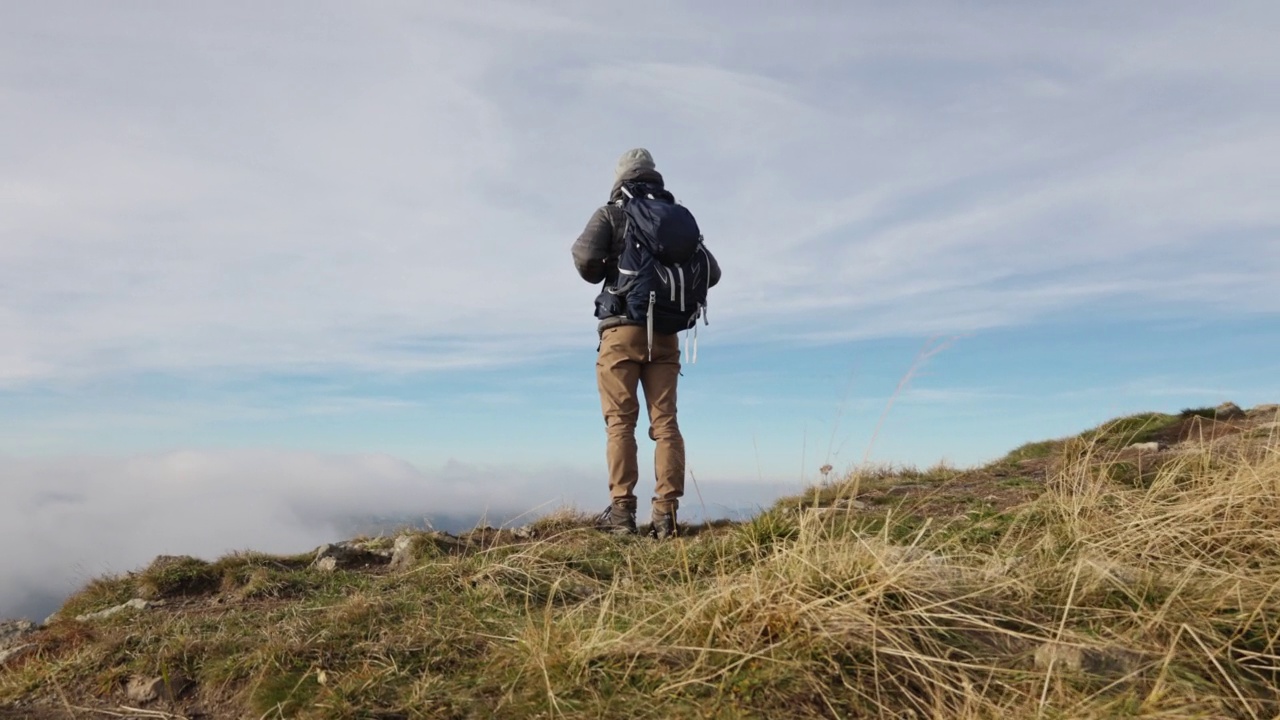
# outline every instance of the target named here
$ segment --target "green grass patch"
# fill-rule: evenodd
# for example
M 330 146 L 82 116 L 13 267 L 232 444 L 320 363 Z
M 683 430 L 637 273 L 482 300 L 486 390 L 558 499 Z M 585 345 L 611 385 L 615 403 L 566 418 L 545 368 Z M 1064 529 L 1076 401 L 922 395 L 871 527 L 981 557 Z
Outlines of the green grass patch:
M 1051 457 L 1060 451 L 1063 445 L 1063 440 L 1047 440 L 1045 441 L 1029 442 L 1015 449 L 991 465 L 1015 465 L 1028 460 L 1037 460 Z
M 1108 448 L 1121 448 L 1131 444 L 1149 442 L 1158 439 L 1181 421 L 1180 416 L 1154 412 L 1148 412 L 1119 418 L 1108 422 L 1081 434 L 1079 438 L 1088 443 L 1096 443 Z
M 221 582 L 220 568 L 216 568 L 213 564 L 193 557 L 177 557 L 163 556 L 157 559 L 137 576 L 137 584 L 140 596 L 150 599 L 158 599 L 178 596 L 204 594 L 216 590 Z
M 285 669 L 281 668 L 262 677 L 251 694 L 251 707 L 262 718 L 291 718 L 300 716 L 300 710 L 309 709 L 321 689 L 318 673 L 309 668 L 301 669 Z
M 138 596 L 138 589 L 135 579 L 128 575 L 115 575 L 93 579 L 86 586 L 66 600 L 56 615 L 65 620 L 117 606 Z

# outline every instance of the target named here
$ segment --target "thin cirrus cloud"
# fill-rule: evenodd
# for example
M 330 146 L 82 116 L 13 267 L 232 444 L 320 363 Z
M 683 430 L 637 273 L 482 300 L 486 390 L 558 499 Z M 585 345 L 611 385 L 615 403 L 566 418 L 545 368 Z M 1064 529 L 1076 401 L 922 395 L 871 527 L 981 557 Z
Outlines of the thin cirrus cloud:
M 0 377 L 9 384 L 71 376 L 230 367 L 252 372 L 307 367 L 419 370 L 472 362 L 507 362 L 580 343 L 588 294 L 567 269 L 566 245 L 604 191 L 613 155 L 625 144 L 651 144 L 678 194 L 696 208 L 729 272 L 715 305 L 728 341 L 747 336 L 740 320 L 752 318 L 751 334 L 858 337 L 1022 323 L 1124 294 L 1176 305 L 1182 290 L 1211 295 L 1228 282 L 1273 310 L 1277 262 L 1262 251 L 1280 220 L 1263 189 L 1276 185 L 1276 150 L 1273 52 L 1255 30 L 1273 11 L 1177 6 L 1158 15 L 1091 5 L 1071 14 L 1052 9 L 844 9 L 822 16 L 739 13 L 713 23 L 696 9 L 673 9 L 680 24 L 635 19 L 624 32 L 603 11 L 583 6 L 555 13 L 507 2 L 488 10 L 322 7 L 291 23 L 285 8 L 243 24 L 237 7 L 144 13 L 74 4 L 75 13 L 10 8 L 2 88 L 17 111 L 4 114 L 2 295 Z M 640 49 L 630 58 L 607 52 L 627 32 Z M 503 353 L 504 341 L 515 336 L 523 353 Z M 1093 287 L 1096 293 L 1062 292 L 1062 286 Z M 1217 27 L 1213 42 L 1194 28 Z

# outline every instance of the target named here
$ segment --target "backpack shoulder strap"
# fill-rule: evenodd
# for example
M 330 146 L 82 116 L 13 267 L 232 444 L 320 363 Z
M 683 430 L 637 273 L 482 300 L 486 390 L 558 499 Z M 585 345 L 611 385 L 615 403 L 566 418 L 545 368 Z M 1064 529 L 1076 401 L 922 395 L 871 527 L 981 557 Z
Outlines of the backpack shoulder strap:
M 620 191 L 626 200 L 634 199 L 638 196 L 652 200 L 663 200 L 674 201 L 674 198 L 662 188 L 643 182 L 633 181 L 631 182 L 626 182 L 619 186 Z

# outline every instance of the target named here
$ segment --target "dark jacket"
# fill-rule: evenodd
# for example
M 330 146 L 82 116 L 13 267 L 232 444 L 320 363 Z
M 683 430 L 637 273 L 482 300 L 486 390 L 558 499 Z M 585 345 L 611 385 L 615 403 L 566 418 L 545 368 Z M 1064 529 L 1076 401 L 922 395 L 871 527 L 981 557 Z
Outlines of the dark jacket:
M 611 284 L 617 281 L 617 263 L 623 249 L 623 235 L 625 220 L 622 209 L 614 203 L 622 197 L 620 188 L 623 182 L 637 181 L 664 187 L 663 178 L 656 170 L 637 169 L 627 173 L 613 185 L 608 203 L 594 212 L 582 233 L 572 246 L 572 254 L 577 271 L 584 280 L 593 284 L 606 283 Z M 598 332 L 620 325 L 642 325 L 643 322 L 630 320 L 624 316 L 613 316 L 599 321 Z M 710 262 L 709 286 L 717 285 L 721 277 L 721 271 L 717 261 L 708 249 L 707 256 Z

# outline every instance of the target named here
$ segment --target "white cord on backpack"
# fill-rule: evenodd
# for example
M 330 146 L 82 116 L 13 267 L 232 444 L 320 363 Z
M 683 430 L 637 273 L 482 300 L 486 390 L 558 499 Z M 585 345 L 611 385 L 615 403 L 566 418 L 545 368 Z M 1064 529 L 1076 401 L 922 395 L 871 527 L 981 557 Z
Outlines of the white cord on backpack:
M 696 363 L 697 359 L 698 341 L 697 326 L 695 317 L 695 322 L 685 332 L 683 342 L 683 358 L 686 363 L 691 365 Z M 689 337 L 692 333 L 692 339 Z
M 651 290 L 649 301 L 647 316 L 647 334 L 648 356 L 648 361 L 652 362 L 652 352 L 654 332 L 654 312 L 656 301 L 656 292 Z

